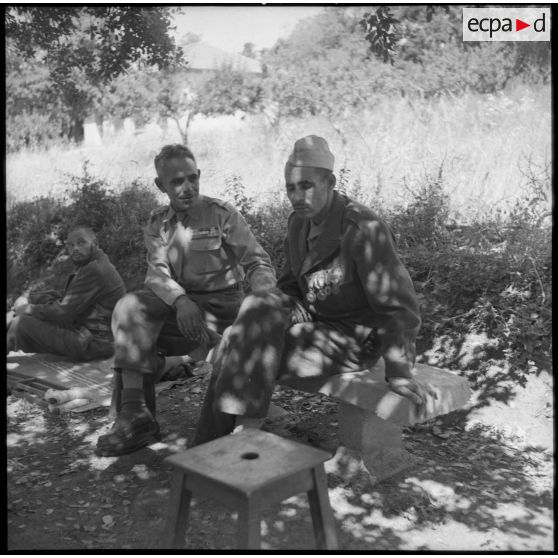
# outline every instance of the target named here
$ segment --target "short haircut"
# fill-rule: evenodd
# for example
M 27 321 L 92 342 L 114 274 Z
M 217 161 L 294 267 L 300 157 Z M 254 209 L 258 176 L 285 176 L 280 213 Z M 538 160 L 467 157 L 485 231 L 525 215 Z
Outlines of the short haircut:
M 158 175 L 162 163 L 170 159 L 177 158 L 185 158 L 193 160 L 195 162 L 196 160 L 191 150 L 187 147 L 181 144 L 170 144 L 164 146 L 154 160 L 155 169 L 156 169 Z
M 74 233 L 79 231 L 80 232 L 84 233 L 88 238 L 96 242 L 97 242 L 97 238 L 95 232 L 90 227 L 83 225 L 77 225 L 70 230 L 68 234 L 68 238 Z

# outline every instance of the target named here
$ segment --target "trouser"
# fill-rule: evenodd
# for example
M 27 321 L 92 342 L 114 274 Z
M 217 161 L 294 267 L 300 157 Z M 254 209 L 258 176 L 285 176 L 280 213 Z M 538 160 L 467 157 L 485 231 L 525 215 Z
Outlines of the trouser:
M 113 312 L 112 325 L 114 340 L 115 357 L 114 362 L 115 373 L 113 395 L 110 414 L 114 416 L 121 408 L 122 378 L 121 374 L 124 369 L 143 373 L 143 383 L 147 406 L 151 412 L 155 414 L 155 384 L 161 365 L 161 360 L 158 353 L 169 355 L 181 355 L 188 354 L 199 347 L 198 343 L 186 339 L 178 328 L 175 309 L 165 303 L 150 290 L 142 290 L 127 294 L 119 300 Z M 206 326 L 211 330 L 220 334 L 233 322 L 243 297 L 243 290 L 238 286 L 210 293 L 188 293 L 189 298 L 195 302 L 203 313 Z
M 124 295 L 115 306 L 112 317 L 112 326 L 115 353 L 114 364 L 115 368 L 122 368 L 152 375 L 157 373 L 159 361 L 157 355 L 158 351 L 171 355 L 185 355 L 200 347 L 198 343 L 187 340 L 178 329 L 175 310 L 164 302 L 151 291 L 141 290 Z M 206 326 L 211 330 L 221 334 L 234 321 L 241 303 L 243 295 L 241 288 L 232 288 L 210 293 L 188 293 L 189 298 L 195 302 L 203 313 Z
M 251 300 L 249 296 L 243 304 L 233 326 L 226 331 L 214 359 L 213 371 L 200 416 L 195 442 L 199 444 L 229 433 L 234 428 L 234 415 L 241 415 L 262 418 L 266 416 L 276 382 L 308 391 L 317 391 L 330 376 L 370 368 L 379 358 L 378 351 L 371 352 L 365 348 L 366 341 L 372 332 L 372 328 L 347 322 L 309 321 L 292 324 L 292 315 L 285 304 L 279 305 L 276 298 L 268 297 Z
M 108 339 L 95 335 L 85 327 L 77 328 L 65 327 L 60 324 L 40 320 L 30 315 L 20 315 L 11 320 L 7 334 L 8 338 L 13 341 L 10 347 L 26 352 L 49 353 L 64 356 L 77 361 L 88 361 L 101 358 L 110 358 L 113 353 L 113 346 L 112 339 Z

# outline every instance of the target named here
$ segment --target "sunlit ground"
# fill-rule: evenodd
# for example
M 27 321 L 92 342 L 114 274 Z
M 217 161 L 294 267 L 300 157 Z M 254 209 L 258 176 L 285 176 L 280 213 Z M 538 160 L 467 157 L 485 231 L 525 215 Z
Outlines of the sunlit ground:
M 407 449 L 421 460 L 417 466 L 372 487 L 366 476 L 339 471 L 328 474 L 328 489 L 342 550 L 532 551 L 553 549 L 553 457 L 551 440 L 546 447 L 532 445 L 527 428 L 522 436 L 477 422 L 463 422 L 454 418 L 452 422 L 428 423 L 407 431 L 404 436 Z M 163 463 L 166 456 L 185 449 L 192 438 L 207 379 L 199 378 L 187 386 L 176 386 L 160 395 L 159 411 L 163 440 L 129 456 L 97 458 L 93 451 L 98 435 L 111 425 L 105 411 L 55 416 L 23 399 L 8 397 L 8 536 L 10 548 L 112 548 L 157 548 L 165 525 L 171 486 L 171 469 Z M 266 549 L 315 549 L 307 497 L 301 493 L 279 504 L 271 504 L 262 516 L 262 547 Z M 185 544 L 186 549 L 227 549 L 236 546 L 236 513 L 209 499 L 194 497 Z M 335 433 L 335 416 L 328 398 L 283 390 L 277 402 L 289 411 L 288 416 L 269 423 L 268 430 L 287 437 L 309 430 Z M 314 416 L 315 426 L 303 425 Z

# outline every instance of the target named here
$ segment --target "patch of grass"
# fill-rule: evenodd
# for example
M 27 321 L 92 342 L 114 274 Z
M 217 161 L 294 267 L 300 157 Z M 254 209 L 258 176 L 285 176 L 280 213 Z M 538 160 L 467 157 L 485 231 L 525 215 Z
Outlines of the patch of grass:
M 423 175 L 436 175 L 442 168 L 450 215 L 460 222 L 472 222 L 475 217 L 496 206 L 508 210 L 527 187 L 520 168 L 526 158 L 536 165 L 543 165 L 550 156 L 551 142 L 551 108 L 549 87 L 517 86 L 496 94 L 486 95 L 466 93 L 458 97 L 448 96 L 423 100 L 398 97 L 375 96 L 366 111 L 335 122 L 319 117 L 282 120 L 271 128 L 262 116 L 199 118 L 193 120 L 190 143 L 202 172 L 202 189 L 211 196 L 222 190 L 228 176 L 239 176 L 248 195 L 260 204 L 283 190 L 284 163 L 296 138 L 313 133 L 326 137 L 336 157 L 336 169 L 350 169 L 350 176 L 343 185 L 348 189 L 355 186 L 388 208 L 413 202 L 413 193 L 404 187 Z M 171 124 L 165 132 L 152 123 L 134 134 L 104 137 L 102 145 L 69 150 L 61 147 L 43 151 L 24 151 L 7 155 L 7 204 L 46 195 L 62 197 L 66 186 L 63 173 L 78 174 L 84 160 L 88 160 L 96 175 L 108 183 L 123 188 L 139 177 L 143 181 L 153 181 L 153 157 L 164 143 L 180 141 L 180 136 Z

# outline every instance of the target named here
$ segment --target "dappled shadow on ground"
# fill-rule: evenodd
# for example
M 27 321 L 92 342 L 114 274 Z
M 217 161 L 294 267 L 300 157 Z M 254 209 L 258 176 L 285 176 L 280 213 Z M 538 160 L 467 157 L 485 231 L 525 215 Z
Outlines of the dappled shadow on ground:
M 551 363 L 545 360 L 541 353 L 541 360 L 536 367 L 533 361 L 530 365 L 526 359 L 523 367 L 510 365 L 500 346 L 500 340 L 496 338 L 491 338 L 484 332 L 479 333 L 463 331 L 456 329 L 437 336 L 431 339 L 427 339 L 427 335 L 417 341 L 417 349 L 420 354 L 418 358 L 420 362 L 452 370 L 467 377 L 471 387 L 476 393 L 476 399 L 474 405 L 468 406 L 470 410 L 478 409 L 489 405 L 495 401 L 507 404 L 515 398 L 519 389 L 525 387 L 532 376 L 538 375 L 544 370 L 551 371 Z
M 407 447 L 418 457 L 422 458 L 422 464 L 374 486 L 369 485 L 362 476 L 356 478 L 343 471 L 328 475 L 329 492 L 336 519 L 342 548 L 346 550 L 530 550 L 552 550 L 553 540 L 552 456 L 541 448 L 513 446 L 482 428 L 466 431 L 454 427 L 451 438 L 443 439 L 424 429 L 406 434 Z M 269 529 L 271 541 L 280 542 L 282 533 L 290 532 L 303 517 L 309 517 L 308 507 L 304 498 L 298 497 L 283 503 L 276 523 L 271 523 Z M 295 548 L 313 548 L 309 545 Z
M 203 391 L 204 377 L 188 379 L 188 390 L 171 389 L 159 397 L 159 418 L 164 441 L 129 455 L 118 457 L 97 457 L 94 452 L 97 439 L 111 424 L 106 408 L 79 414 L 52 415 L 45 408 L 14 397 L 8 399 L 8 549 L 133 548 L 159 548 L 157 528 L 164 522 L 169 495 L 170 468 L 164 464 L 164 458 L 174 452 L 184 450 L 193 435 Z M 146 492 L 151 497 L 144 503 Z
M 341 548 L 345 550 L 481 551 L 486 550 L 551 550 L 553 545 L 552 457 L 549 453 L 534 447 L 516 447 L 493 435 L 487 429 L 459 430 L 456 425 L 451 439 L 439 438 L 425 429 L 407 433 L 406 442 L 415 455 L 423 459 L 422 464 L 374 486 L 349 475 L 328 475 L 329 494 L 336 521 Z M 301 494 L 270 507 L 262 516 L 263 549 L 287 549 L 312 550 L 315 545 L 308 503 L 305 495 Z M 212 520 L 219 516 L 219 523 L 227 532 L 227 548 L 234 548 L 235 515 L 222 508 L 204 500 L 193 513 L 191 526 L 186 539 L 187 548 L 206 548 L 197 529 L 207 530 Z
M 423 462 L 391 479 L 372 486 L 363 475 L 356 477 L 342 471 L 328 475 L 329 492 L 342 550 L 549 550 L 552 546 L 552 457 L 549 452 L 523 444 L 485 426 L 467 426 L 464 412 L 446 415 L 443 421 L 427 423 L 405 431 L 405 446 Z M 159 395 L 159 417 L 163 434 L 163 441 L 125 457 L 99 458 L 92 453 L 99 431 L 111 425 L 103 409 L 79 415 L 52 416 L 45 410 L 10 397 L 8 401 L 8 545 L 9 549 L 158 549 L 165 524 L 169 497 L 171 470 L 164 462 L 165 456 L 190 446 L 207 380 L 200 376 Z M 273 399 L 289 412 L 288 416 L 266 424 L 266 429 L 285 437 L 334 449 L 337 402 L 327 397 L 279 387 Z M 262 516 L 262 544 L 265 549 L 315 549 L 307 498 L 302 494 L 268 508 Z M 210 500 L 194 498 L 190 526 L 186 534 L 185 549 L 233 549 L 236 542 L 236 514 Z
M 413 454 L 425 460 L 423 464 L 375 486 L 371 491 L 347 490 L 350 485 L 342 475 L 334 481 L 331 492 L 339 491 L 338 515 L 347 523 L 362 526 L 354 530 L 343 529 L 347 550 L 361 543 L 360 536 L 356 540 L 354 534 L 363 531 L 362 525 L 367 525 L 365 537 L 379 549 L 397 548 L 402 549 L 470 550 L 495 549 L 509 550 L 520 549 L 550 549 L 552 545 L 552 479 L 543 475 L 552 471 L 552 456 L 538 447 L 515 447 L 482 426 L 466 432 L 455 424 L 448 439 L 440 438 L 426 428 L 416 429 L 406 437 L 407 446 Z M 451 538 L 437 540 L 425 538 L 424 533 L 443 535 L 445 526 Z

